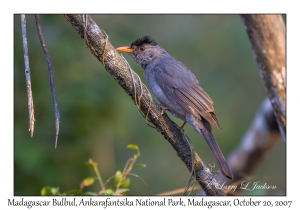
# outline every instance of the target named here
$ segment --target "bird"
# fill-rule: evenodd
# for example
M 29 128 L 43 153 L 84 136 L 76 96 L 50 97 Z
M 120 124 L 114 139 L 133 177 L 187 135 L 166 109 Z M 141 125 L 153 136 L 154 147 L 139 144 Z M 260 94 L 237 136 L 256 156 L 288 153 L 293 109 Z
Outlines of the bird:
M 182 130 L 186 123 L 187 123 L 205 139 L 220 168 L 223 175 L 229 179 L 233 179 L 232 173 L 212 133 L 212 125 L 219 129 L 221 129 L 214 110 L 214 103 L 210 97 L 200 85 L 195 75 L 181 62 L 172 56 L 150 36 L 146 35 L 133 41 L 130 46 L 115 48 L 120 52 L 130 53 L 134 61 L 142 67 L 145 79 L 150 90 L 159 102 L 162 108 L 162 114 L 166 110 L 176 117 L 183 120 Z

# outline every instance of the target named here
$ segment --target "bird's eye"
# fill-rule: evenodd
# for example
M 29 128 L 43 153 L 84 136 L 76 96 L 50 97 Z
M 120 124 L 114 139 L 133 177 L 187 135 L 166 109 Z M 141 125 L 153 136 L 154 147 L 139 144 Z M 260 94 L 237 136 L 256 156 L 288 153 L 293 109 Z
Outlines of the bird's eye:
M 141 46 L 140 49 L 142 51 L 146 50 L 145 49 L 145 47 Z

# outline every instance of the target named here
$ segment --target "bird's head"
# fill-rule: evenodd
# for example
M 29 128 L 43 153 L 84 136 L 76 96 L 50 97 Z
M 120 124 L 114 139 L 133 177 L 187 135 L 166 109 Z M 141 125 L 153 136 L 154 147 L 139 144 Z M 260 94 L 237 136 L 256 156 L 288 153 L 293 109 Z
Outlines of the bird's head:
M 156 41 L 152 39 L 148 36 L 143 36 L 145 37 L 139 38 L 133 42 L 130 46 L 122 47 L 117 48 L 118 51 L 122 52 L 126 52 L 131 54 L 136 63 L 142 66 L 146 66 L 147 65 L 154 60 L 158 58 L 160 58 L 166 55 L 167 55 L 167 53 Z

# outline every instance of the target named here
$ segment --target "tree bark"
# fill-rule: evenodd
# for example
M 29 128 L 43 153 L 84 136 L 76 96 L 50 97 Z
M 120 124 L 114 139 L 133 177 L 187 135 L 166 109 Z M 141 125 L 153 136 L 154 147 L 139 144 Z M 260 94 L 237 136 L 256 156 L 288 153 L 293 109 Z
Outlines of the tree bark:
M 252 46 L 253 54 L 259 69 L 264 85 L 266 89 L 276 117 L 283 140 L 286 141 L 286 77 L 285 79 L 286 71 L 286 35 L 285 24 L 281 15 L 240 15 L 243 21 Z
M 159 105 L 157 105 L 155 101 L 152 101 L 150 93 L 140 81 L 138 75 L 133 72 L 126 61 L 117 51 L 108 40 L 108 36 L 101 30 L 89 15 L 65 15 L 65 17 L 72 25 L 81 37 L 84 38 L 91 51 L 96 57 L 105 67 L 105 68 L 116 81 L 134 101 L 138 108 L 148 120 L 156 126 L 156 128 L 174 148 L 178 155 L 187 167 L 189 171 L 192 171 L 193 166 L 192 161 L 192 154 L 187 138 L 179 127 L 165 114 L 161 115 L 161 111 Z M 224 191 L 217 186 L 219 186 L 210 171 L 203 162 L 196 152 L 195 155 L 195 160 L 194 168 L 197 182 L 198 182 L 207 195 L 225 195 Z

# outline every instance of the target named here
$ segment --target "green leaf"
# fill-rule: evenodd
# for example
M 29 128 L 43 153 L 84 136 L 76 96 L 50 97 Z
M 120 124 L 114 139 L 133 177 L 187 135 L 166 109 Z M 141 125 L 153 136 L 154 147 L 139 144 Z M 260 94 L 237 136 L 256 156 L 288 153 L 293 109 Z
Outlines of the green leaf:
M 98 194 L 94 192 L 81 192 L 83 191 L 76 189 L 72 189 L 74 190 L 70 190 L 68 191 L 63 193 L 63 195 L 67 195 L 68 196 L 72 195 L 77 196 L 95 196 Z
M 77 189 L 73 189 L 75 190 L 70 190 L 66 192 L 63 193 L 63 195 L 69 195 L 67 196 L 72 195 L 87 195 L 85 193 Z
M 47 187 L 43 187 L 41 191 L 41 195 L 44 196 L 54 195 L 58 195 L 59 188 L 53 188 L 46 186 Z
M 130 178 L 128 178 L 123 182 L 122 182 L 119 188 L 122 189 L 120 188 L 124 189 L 122 188 L 127 188 L 129 186 L 130 182 Z
M 115 193 L 113 190 L 109 189 L 108 188 L 105 192 L 105 195 L 114 195 Z
M 142 164 L 137 164 L 136 167 L 141 168 L 145 168 L 146 166 L 146 164 L 144 164 L 140 163 Z
M 92 196 L 97 196 L 98 194 L 94 192 L 85 192 L 85 195 Z
M 122 177 L 122 173 L 119 171 L 117 171 L 115 176 L 114 183 L 114 187 L 117 187 L 118 183 L 121 181 Z
M 129 191 L 129 189 L 119 189 L 115 191 L 115 195 L 123 194 L 124 196 L 125 192 Z M 124 194 L 123 193 L 124 193 Z
M 93 184 L 95 180 L 93 177 L 89 177 L 85 179 L 81 182 L 80 187 L 81 189 L 85 187 L 89 186 Z
M 43 187 L 41 191 L 41 194 L 42 196 L 53 195 L 50 187 Z
M 85 163 L 85 164 L 94 168 L 97 167 L 98 163 L 93 161 L 92 159 L 89 159 L 88 162 Z
M 133 144 L 129 144 L 128 146 L 127 144 L 127 148 L 133 150 L 139 151 L 139 147 L 138 146 Z
M 58 195 L 59 191 L 59 190 L 58 186 L 57 188 L 51 188 L 51 190 L 54 195 Z

